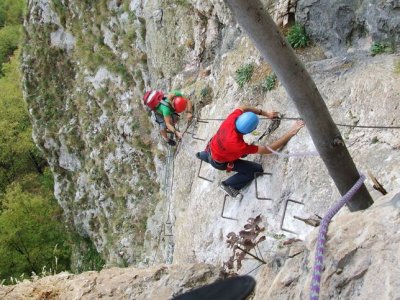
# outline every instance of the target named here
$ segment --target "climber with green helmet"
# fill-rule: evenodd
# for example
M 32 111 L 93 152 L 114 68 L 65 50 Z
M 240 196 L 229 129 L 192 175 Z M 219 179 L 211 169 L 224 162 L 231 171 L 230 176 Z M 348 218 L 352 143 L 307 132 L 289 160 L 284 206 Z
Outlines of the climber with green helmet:
M 184 98 L 182 93 L 177 90 L 173 90 L 166 96 L 160 91 L 149 91 L 145 93 L 144 98 L 144 103 L 148 106 L 153 109 L 156 121 L 160 127 L 160 133 L 163 138 L 169 145 L 174 146 L 176 145 L 176 141 L 168 137 L 167 132 L 168 131 L 174 134 L 177 139 L 182 139 L 182 134 L 175 128 L 175 124 L 179 121 L 179 113 L 186 111 L 187 115 L 186 116 L 189 123 L 193 117 L 193 106 L 190 100 Z
M 262 109 L 246 106 L 241 106 L 234 110 L 221 124 L 216 134 L 212 137 L 205 150 L 196 154 L 196 157 L 211 164 L 215 168 L 221 170 L 233 171 L 238 172 L 220 183 L 220 188 L 231 197 L 235 197 L 239 194 L 241 189 L 248 185 L 254 178 L 255 173 L 263 173 L 263 167 L 257 163 L 241 159 L 249 154 L 271 154 L 269 148 L 275 151 L 284 146 L 304 125 L 304 121 L 296 121 L 290 130 L 267 147 L 266 146 L 250 145 L 244 141 L 243 136 L 250 133 L 256 129 L 260 120 L 257 115 L 264 116 L 270 119 L 274 119 L 279 117 L 279 113 L 274 111 L 263 111 Z

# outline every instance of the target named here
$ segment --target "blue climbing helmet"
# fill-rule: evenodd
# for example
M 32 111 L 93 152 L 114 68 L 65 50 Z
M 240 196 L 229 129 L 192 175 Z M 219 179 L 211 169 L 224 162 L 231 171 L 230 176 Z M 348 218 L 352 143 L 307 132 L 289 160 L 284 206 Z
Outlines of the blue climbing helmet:
M 257 128 L 259 122 L 259 118 L 258 117 L 255 113 L 251 112 L 245 112 L 239 116 L 235 122 L 236 128 L 239 132 L 243 134 L 247 134 L 251 132 Z

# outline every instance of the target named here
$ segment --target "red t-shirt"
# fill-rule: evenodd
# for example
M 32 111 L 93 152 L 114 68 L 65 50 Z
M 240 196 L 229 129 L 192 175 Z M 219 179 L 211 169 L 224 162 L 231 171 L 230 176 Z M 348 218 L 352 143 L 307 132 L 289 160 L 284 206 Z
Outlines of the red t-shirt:
M 244 155 L 257 153 L 259 147 L 255 145 L 250 145 L 246 143 L 243 139 L 243 134 L 239 133 L 236 129 L 235 122 L 238 117 L 244 112 L 239 109 L 235 109 L 223 122 L 215 135 L 214 135 L 209 144 L 213 160 L 220 162 L 230 162 L 236 160 L 240 158 Z

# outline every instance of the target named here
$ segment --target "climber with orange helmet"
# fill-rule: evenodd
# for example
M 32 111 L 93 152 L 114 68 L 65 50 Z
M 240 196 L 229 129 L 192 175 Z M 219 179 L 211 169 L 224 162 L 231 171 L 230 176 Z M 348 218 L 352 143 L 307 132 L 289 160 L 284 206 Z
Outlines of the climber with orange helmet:
M 186 109 L 186 116 L 189 123 L 193 117 L 193 106 L 190 100 L 184 98 L 181 92 L 177 90 L 173 90 L 165 97 L 163 97 L 163 101 L 160 102 L 154 109 L 156 121 L 160 127 L 160 133 L 163 138 L 168 144 L 172 146 L 176 145 L 176 141 L 168 137 L 167 132 L 168 131 L 174 134 L 177 139 L 182 139 L 182 134 L 175 128 L 175 124 L 178 122 L 179 118 L 178 114 L 184 112 Z
M 239 194 L 241 189 L 248 185 L 254 178 L 255 174 L 259 173 L 263 173 L 263 167 L 257 163 L 241 159 L 249 154 L 270 154 L 271 152 L 266 146 L 250 145 L 244 141 L 243 136 L 252 132 L 257 128 L 259 121 L 258 115 L 264 116 L 270 119 L 274 119 L 279 117 L 279 113 L 274 111 L 265 111 L 261 109 L 247 106 L 241 106 L 234 110 L 221 124 L 216 134 L 212 137 L 205 150 L 196 154 L 196 157 L 211 164 L 215 169 L 238 172 L 220 183 L 219 187 L 231 197 L 235 197 Z M 284 146 L 304 125 L 304 121 L 297 121 L 288 132 L 267 147 L 275 151 Z

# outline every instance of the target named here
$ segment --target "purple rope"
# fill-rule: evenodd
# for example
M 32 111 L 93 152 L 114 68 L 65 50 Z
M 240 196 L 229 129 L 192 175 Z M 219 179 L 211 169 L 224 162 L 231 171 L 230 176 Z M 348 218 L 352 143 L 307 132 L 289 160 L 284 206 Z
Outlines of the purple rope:
M 331 208 L 329 210 L 322 220 L 320 225 L 316 248 L 315 257 L 311 287 L 310 300 L 319 300 L 320 284 L 321 276 L 323 269 L 323 259 L 324 249 L 328 227 L 329 223 L 335 214 L 352 198 L 357 191 L 363 184 L 365 177 L 362 173 L 360 177 L 351 189 Z

